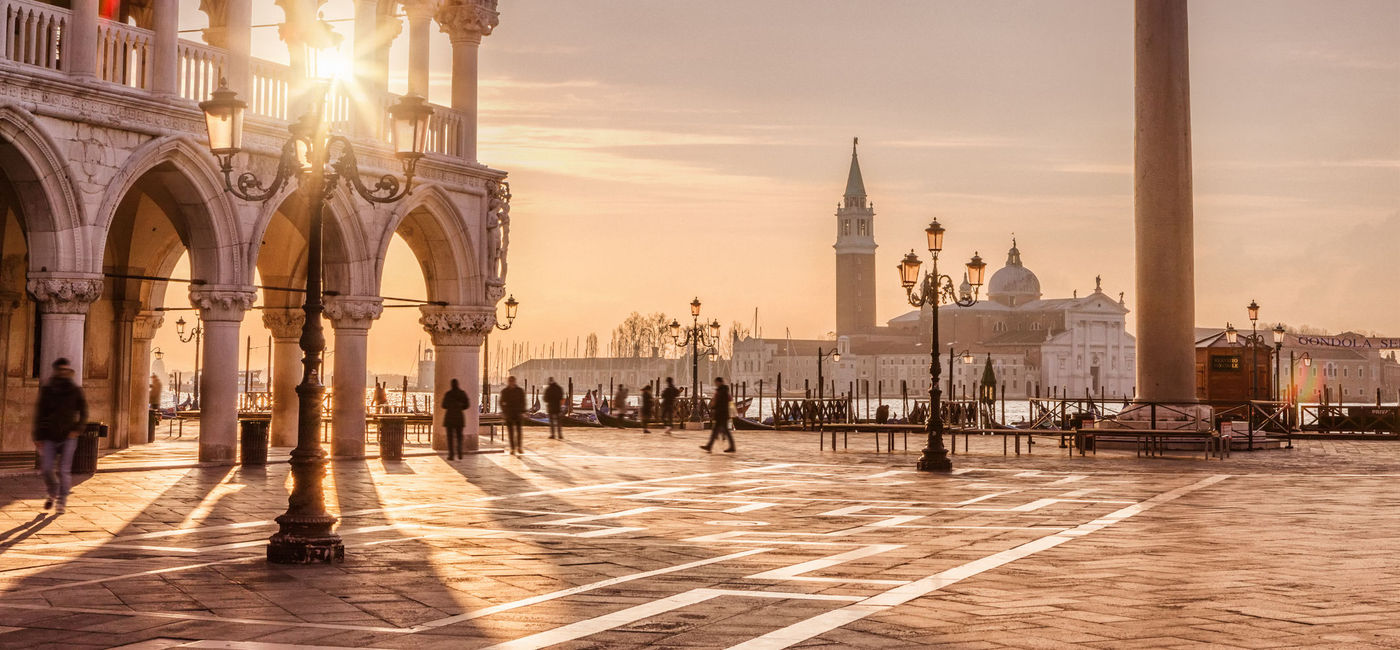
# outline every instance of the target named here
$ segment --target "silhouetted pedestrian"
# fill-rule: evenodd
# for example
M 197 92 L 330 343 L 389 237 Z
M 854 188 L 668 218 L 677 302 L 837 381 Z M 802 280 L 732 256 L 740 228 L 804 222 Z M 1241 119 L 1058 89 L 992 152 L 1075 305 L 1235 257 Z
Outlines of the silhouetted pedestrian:
M 727 438 L 729 442 L 729 447 L 723 451 L 727 453 L 735 452 L 735 445 L 730 426 L 730 409 L 731 401 L 729 389 L 722 377 L 716 377 L 714 381 L 714 394 L 711 401 L 711 409 L 713 420 L 712 434 L 707 444 L 700 447 L 710 453 L 715 442 L 721 437 Z
M 554 378 L 550 376 L 544 395 L 544 399 L 548 416 L 551 439 L 563 439 L 561 419 L 564 408 L 565 395 L 562 387 L 556 383 Z
M 83 390 L 73 381 L 74 373 L 66 358 L 60 358 L 52 363 L 53 374 L 40 390 L 32 436 L 39 456 L 40 471 L 48 494 L 43 509 L 55 508 L 55 514 L 64 514 L 72 482 L 71 470 L 79 435 L 88 418 L 88 409 Z
M 651 385 L 647 384 L 642 390 L 640 396 L 640 417 L 642 424 L 644 433 L 650 433 L 649 428 L 649 423 L 653 417 L 655 402 Z
M 680 392 L 674 384 L 673 378 L 667 377 L 665 381 L 666 385 L 661 392 L 661 396 L 662 418 L 664 419 L 667 433 L 672 432 L 676 411 L 677 399 Z
M 471 407 L 470 397 L 460 388 L 458 380 L 454 378 L 450 381 L 451 386 L 440 401 L 441 406 L 445 411 L 443 419 L 443 424 L 446 430 L 449 453 L 448 459 L 453 460 L 463 458 L 463 430 L 465 426 L 465 419 L 464 412 Z
M 517 385 L 517 379 L 510 375 L 507 379 L 507 385 L 500 391 L 499 402 L 504 419 L 512 454 L 523 454 L 523 416 L 526 406 L 526 395 L 522 388 Z

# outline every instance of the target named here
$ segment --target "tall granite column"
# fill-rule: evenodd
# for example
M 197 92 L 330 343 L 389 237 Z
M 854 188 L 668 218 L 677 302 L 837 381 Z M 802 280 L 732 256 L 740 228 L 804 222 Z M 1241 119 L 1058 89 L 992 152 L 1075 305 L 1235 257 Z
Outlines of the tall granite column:
M 459 0 L 454 3 L 444 3 L 438 10 L 437 17 L 441 30 L 449 35 L 453 53 L 452 86 L 452 108 L 464 114 L 459 135 L 462 158 L 473 163 L 477 160 L 478 68 L 478 52 L 482 37 L 490 34 L 499 21 L 496 0 Z
M 1135 23 L 1135 204 L 1137 371 L 1138 400 L 1145 401 L 1195 402 L 1194 271 L 1193 213 L 1187 22 L 1187 0 L 1136 0 Z
M 163 323 L 163 312 L 141 311 L 134 320 L 132 330 L 132 358 L 129 383 L 133 388 L 129 396 L 128 413 L 129 442 L 141 444 L 149 442 L 148 431 L 148 415 L 150 391 L 152 340 Z
M 270 426 L 270 445 L 280 447 L 294 447 L 297 443 L 299 399 L 295 389 L 302 379 L 302 354 L 298 344 L 305 317 L 304 312 L 298 308 L 283 309 L 263 309 L 263 324 L 273 335 L 273 365 L 271 381 L 272 411 Z
M 204 328 L 200 411 L 199 457 L 200 462 L 232 463 L 237 459 L 238 440 L 237 403 L 239 384 L 240 325 L 245 313 L 253 304 L 256 295 L 253 291 L 241 288 L 215 289 L 201 289 L 190 291 L 191 304 L 200 310 Z
M 52 372 L 52 362 L 59 358 L 67 358 L 75 373 L 75 382 L 82 384 L 85 352 L 85 321 L 89 305 L 100 297 L 104 283 L 100 276 L 82 275 L 31 274 L 27 284 L 27 291 L 38 305 L 42 327 L 42 337 L 39 362 L 41 380 L 47 381 Z
M 442 396 L 450 387 L 451 380 L 457 379 L 461 388 L 471 397 L 472 407 L 466 413 L 466 423 L 464 431 L 464 451 L 478 450 L 479 408 L 479 397 L 473 389 L 479 376 L 480 352 L 483 341 L 495 323 L 495 310 L 488 307 L 455 307 L 423 306 L 420 322 L 431 336 L 435 353 L 433 436 L 433 448 L 440 450 L 447 448 L 442 425 L 442 412 L 438 405 Z
M 365 456 L 366 436 L 366 414 L 367 338 L 371 324 L 382 314 L 382 299 L 368 297 L 334 297 L 326 299 L 325 314 L 331 321 L 334 329 L 334 361 L 332 387 L 332 432 L 331 455 L 338 457 L 361 458 Z

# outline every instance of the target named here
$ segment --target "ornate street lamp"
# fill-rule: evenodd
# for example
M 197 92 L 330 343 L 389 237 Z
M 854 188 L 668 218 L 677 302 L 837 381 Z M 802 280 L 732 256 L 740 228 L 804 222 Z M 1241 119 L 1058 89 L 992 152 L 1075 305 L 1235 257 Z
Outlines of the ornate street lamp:
M 675 318 L 668 326 L 674 343 L 678 348 L 690 344 L 692 361 L 692 406 L 689 422 L 701 422 L 701 402 L 698 375 L 698 360 L 701 346 L 706 347 L 709 358 L 713 360 L 717 354 L 717 346 L 721 327 L 717 319 L 706 325 L 700 323 L 701 303 L 697 296 L 690 304 L 690 310 L 692 317 L 692 325 L 685 329 Z
M 1275 350 L 1274 353 L 1274 390 L 1276 400 L 1282 392 L 1279 377 L 1281 366 L 1281 352 L 1286 336 L 1286 329 L 1282 323 L 1278 323 L 1272 331 Z
M 1257 330 L 1257 326 L 1259 315 L 1259 305 L 1252 299 L 1247 307 L 1247 311 L 1251 324 L 1252 333 L 1251 338 L 1251 399 L 1258 399 L 1258 378 L 1257 357 L 1258 347 L 1262 342 L 1261 338 L 1258 334 Z
M 915 307 L 930 306 L 932 311 L 930 355 L 930 410 L 927 425 L 927 442 L 917 466 L 920 471 L 951 471 L 952 466 L 942 438 L 946 427 L 941 412 L 939 377 L 940 373 L 938 307 L 945 302 L 967 308 L 976 303 L 984 280 L 986 265 L 977 253 L 966 265 L 968 287 L 959 295 L 950 276 L 938 273 L 938 261 L 946 231 L 936 219 L 925 230 L 932 261 L 931 270 L 920 279 L 921 259 L 911 250 L 898 265 L 901 283 L 905 289 L 909 303 Z M 921 288 L 916 293 L 915 286 L 921 284 Z
M 489 333 L 483 337 L 482 350 L 482 394 L 478 410 L 482 412 L 487 412 L 491 393 L 489 379 Z M 507 330 L 512 327 L 518 310 L 519 303 L 511 294 L 505 302 L 506 308 L 506 325 L 501 325 L 499 319 L 495 319 L 494 325 L 496 329 Z
M 306 289 L 303 310 L 306 316 L 299 342 L 303 354 L 301 383 L 296 387 L 299 403 L 297 443 L 290 460 L 293 486 L 287 511 L 276 519 L 280 530 L 269 539 L 267 558 L 270 562 L 294 564 L 343 560 L 344 550 L 340 537 L 331 530 L 338 520 L 325 509 L 323 483 L 327 461 L 320 443 L 321 406 L 324 390 L 318 371 L 325 346 L 322 324 L 322 240 L 324 203 L 343 181 L 368 203 L 392 203 L 403 199 L 411 189 L 417 163 L 424 155 L 427 130 L 432 110 L 423 98 L 407 94 L 389 108 L 394 155 L 403 167 L 404 181 L 390 174 L 381 175 L 371 187 L 364 184 L 351 140 L 331 133 L 325 115 L 330 82 L 323 83 L 315 103 L 309 112 L 291 126 L 274 176 L 267 184 L 250 171 L 234 176 L 233 158 L 241 151 L 244 103 L 221 79 L 220 87 L 200 107 L 205 113 L 211 152 L 218 158 L 227 190 L 242 200 L 260 202 L 273 198 L 294 177 L 306 201 L 308 217 L 308 243 Z
M 823 363 L 826 358 L 830 357 L 834 363 L 840 361 L 840 355 L 837 349 L 833 348 L 824 352 L 819 346 L 817 353 L 818 387 L 818 396 L 819 400 L 824 399 L 824 382 Z
M 186 322 L 181 316 L 175 324 L 177 336 L 182 343 L 195 342 L 195 365 L 192 383 L 191 408 L 196 411 L 200 410 L 200 378 L 201 338 L 204 331 L 202 325 L 197 325 L 189 331 L 190 335 L 186 336 Z

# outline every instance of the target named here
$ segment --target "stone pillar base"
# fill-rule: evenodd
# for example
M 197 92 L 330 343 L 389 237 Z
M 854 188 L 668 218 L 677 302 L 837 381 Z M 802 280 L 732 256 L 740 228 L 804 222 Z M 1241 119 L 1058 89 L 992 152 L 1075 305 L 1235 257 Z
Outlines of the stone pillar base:
M 1168 429 L 1191 430 L 1209 430 L 1214 429 L 1213 408 L 1207 405 L 1197 404 L 1135 404 L 1122 411 L 1114 420 L 1095 422 L 1093 429 Z

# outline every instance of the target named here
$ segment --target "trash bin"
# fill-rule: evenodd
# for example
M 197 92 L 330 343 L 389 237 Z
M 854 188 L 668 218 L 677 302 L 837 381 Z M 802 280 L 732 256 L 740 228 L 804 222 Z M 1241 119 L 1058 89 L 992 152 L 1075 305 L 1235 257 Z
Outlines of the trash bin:
M 241 465 L 246 466 L 261 466 L 266 465 L 267 461 L 269 441 L 269 419 L 255 419 L 249 418 L 240 420 L 240 445 Z
M 406 425 L 406 417 L 380 417 L 378 425 L 378 437 L 381 459 L 390 460 L 403 460 L 403 447 Z
M 98 441 L 100 437 L 105 437 L 108 428 L 105 424 L 97 422 L 89 422 L 79 436 L 75 451 L 71 470 L 73 474 L 93 474 L 96 470 L 98 455 Z
M 150 408 L 148 411 L 148 438 L 146 442 L 149 443 L 154 442 L 156 433 L 156 429 L 160 420 L 160 412 L 155 408 Z

